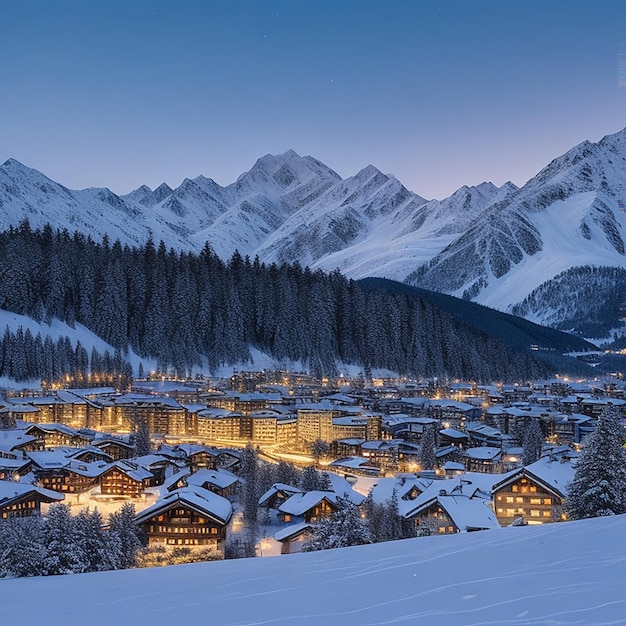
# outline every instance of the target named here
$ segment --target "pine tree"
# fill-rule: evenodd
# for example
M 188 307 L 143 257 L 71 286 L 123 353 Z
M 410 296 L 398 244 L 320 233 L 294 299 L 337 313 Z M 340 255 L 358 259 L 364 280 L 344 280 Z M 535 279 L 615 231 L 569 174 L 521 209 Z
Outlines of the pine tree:
M 113 569 L 122 569 L 132 567 L 136 565 L 138 554 L 142 547 L 142 542 L 140 538 L 140 532 L 135 523 L 135 509 L 133 503 L 125 503 L 117 512 L 113 513 L 109 516 L 108 540 L 119 549 L 117 562 L 111 562 L 110 564 Z
M 319 464 L 320 459 L 327 456 L 330 452 L 330 444 L 322 439 L 316 439 L 311 445 L 311 453 L 316 463 Z
M 586 438 L 578 460 L 574 478 L 569 487 L 565 507 L 570 519 L 580 519 L 621 514 L 626 513 L 626 460 L 623 447 L 624 431 L 617 408 L 610 404 L 600 415 L 595 430 Z
M 248 525 L 256 523 L 258 511 L 258 499 L 260 494 L 258 492 L 258 461 L 256 451 L 252 445 L 248 444 L 244 449 L 242 454 L 241 475 L 244 481 L 242 506 L 244 520 Z
M 135 456 L 144 456 L 150 454 L 152 450 L 151 438 L 147 423 L 145 419 L 139 421 L 137 426 L 134 438 L 135 452 Z
M 324 482 L 319 472 L 312 466 L 307 466 L 302 472 L 300 476 L 300 481 L 298 486 L 302 491 L 307 492 L 311 491 L 324 490 Z
M 522 464 L 525 466 L 529 465 L 539 460 L 541 456 L 544 439 L 538 419 L 531 419 L 524 431 L 522 439 L 523 452 L 522 459 Z
M 430 470 L 434 469 L 436 462 L 436 447 L 434 426 L 426 427 L 421 439 L 418 456 L 419 463 L 422 469 Z
M 338 509 L 329 517 L 321 520 L 314 527 L 311 538 L 303 546 L 302 551 L 313 551 L 374 543 L 374 538 L 367 525 L 366 521 L 361 517 L 358 507 L 347 499 L 337 498 Z

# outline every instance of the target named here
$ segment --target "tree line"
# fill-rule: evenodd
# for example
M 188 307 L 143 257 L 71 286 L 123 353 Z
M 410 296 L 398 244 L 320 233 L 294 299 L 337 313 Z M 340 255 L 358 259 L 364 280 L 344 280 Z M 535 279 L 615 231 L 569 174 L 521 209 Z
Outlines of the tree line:
M 143 359 L 155 359 L 160 371 L 172 370 L 182 376 L 201 366 L 213 370 L 223 365 L 251 362 L 251 348 L 259 349 L 285 365 L 296 363 L 318 375 L 335 375 L 341 363 L 358 365 L 366 374 L 379 367 L 404 375 L 472 379 L 482 381 L 531 379 L 553 374 L 528 352 L 515 350 L 485 334 L 476 331 L 421 298 L 382 289 L 364 289 L 338 272 L 325 273 L 293 264 L 265 264 L 234 253 L 228 261 L 221 260 L 207 244 L 199 254 L 167 250 L 162 241 L 157 247 L 152 241 L 133 248 L 104 239 L 97 243 L 84 234 L 53 230 L 49 225 L 35 231 L 25 222 L 0 234 L 0 307 L 44 322 L 59 318 L 71 326 L 79 322 L 112 346 L 122 357 L 130 348 Z M 43 347 L 33 338 L 32 359 L 43 358 Z

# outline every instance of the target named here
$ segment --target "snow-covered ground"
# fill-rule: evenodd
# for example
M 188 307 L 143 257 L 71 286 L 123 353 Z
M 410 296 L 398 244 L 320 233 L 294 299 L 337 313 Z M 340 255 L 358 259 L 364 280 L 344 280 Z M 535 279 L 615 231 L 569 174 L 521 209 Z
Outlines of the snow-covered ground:
M 441 537 L 430 537 L 315 553 L 59 577 L 0 580 L 0 601 L 2 624 L 57 626 L 82 626 L 86 623 L 125 626 L 169 626 L 172 622 L 229 625 L 354 625 L 411 624 L 444 625 L 619 624 L 626 619 L 624 580 L 626 573 L 626 516 L 540 526 L 511 528 Z

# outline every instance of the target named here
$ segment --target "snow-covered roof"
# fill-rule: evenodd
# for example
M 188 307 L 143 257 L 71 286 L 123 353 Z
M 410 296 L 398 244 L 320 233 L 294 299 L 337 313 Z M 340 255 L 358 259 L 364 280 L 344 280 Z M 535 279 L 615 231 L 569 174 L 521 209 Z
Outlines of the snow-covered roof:
M 493 511 L 488 502 L 481 498 L 458 495 L 437 496 L 437 501 L 442 508 L 447 512 L 453 522 L 461 532 L 466 531 L 500 528 L 500 526 Z
M 468 439 L 467 433 L 458 430 L 453 428 L 444 428 L 439 431 L 441 435 L 447 436 L 447 437 L 455 439 Z
M 546 456 L 527 466 L 519 468 L 508 473 L 492 487 L 493 491 L 509 484 L 522 476 L 533 478 L 552 490 L 562 497 L 566 497 L 568 483 L 572 482 L 575 472 L 575 460 L 563 456 L 558 459 L 550 456 Z
M 312 529 L 314 527 L 310 524 L 305 522 L 301 522 L 296 524 L 290 525 L 283 528 L 274 534 L 274 539 L 280 542 L 293 539 L 306 532 Z
M 118 460 L 107 466 L 101 473 L 104 474 L 115 468 L 122 472 L 138 483 L 153 477 L 153 473 L 141 466 L 124 460 Z
M 15 448 L 36 441 L 36 437 L 26 434 L 24 430 L 16 429 L 9 429 L 5 430 L 0 430 L 0 451 L 9 452 Z
M 335 460 L 328 464 L 331 467 L 341 467 L 349 469 L 356 469 L 378 471 L 380 469 L 371 465 L 369 460 L 363 457 L 353 456 L 348 457 L 343 457 Z
M 342 476 L 331 471 L 327 472 L 326 473 L 331 484 L 331 488 L 338 496 L 346 498 L 358 506 L 362 503 L 365 498 L 362 494 L 354 490 L 351 484 Z
M 323 491 L 312 491 L 304 493 L 299 493 L 295 494 L 282 503 L 278 510 L 284 513 L 296 516 L 301 516 L 316 506 L 321 502 L 325 500 L 334 505 L 337 501 L 337 494 L 333 492 Z
M 14 481 L 0 480 L 0 506 L 7 501 L 34 492 L 38 493 L 45 500 L 49 502 L 60 501 L 64 499 L 63 494 L 28 483 L 23 483 Z
M 279 493 L 283 493 L 284 495 L 288 497 L 295 494 L 302 493 L 302 490 L 296 487 L 282 483 L 274 483 L 265 493 L 260 496 L 259 501 L 259 505 L 262 506 L 266 504 L 270 498 Z
M 232 515 L 232 505 L 228 500 L 208 490 L 195 486 L 191 486 L 185 488 L 179 489 L 167 494 L 158 500 L 156 503 L 140 512 L 135 518 L 136 523 L 141 523 L 160 513 L 170 509 L 182 503 L 188 506 L 194 510 L 223 524 L 227 524 Z
M 476 460 L 496 460 L 501 456 L 502 450 L 498 448 L 487 446 L 481 446 L 477 447 L 469 448 L 463 452 L 463 455 L 468 458 Z
M 201 469 L 190 475 L 186 478 L 187 485 L 193 485 L 202 486 L 205 484 L 213 485 L 221 489 L 225 489 L 233 485 L 240 479 L 235 475 L 222 468 L 214 469 Z

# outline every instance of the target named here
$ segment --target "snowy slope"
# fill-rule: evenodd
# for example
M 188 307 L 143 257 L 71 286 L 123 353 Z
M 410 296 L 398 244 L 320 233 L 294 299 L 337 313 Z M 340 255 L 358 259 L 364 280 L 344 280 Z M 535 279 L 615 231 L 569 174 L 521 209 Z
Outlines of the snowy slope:
M 172 623 L 213 623 L 221 626 L 251 624 L 367 626 L 393 624 L 463 625 L 612 624 L 623 623 L 626 610 L 623 579 L 626 574 L 625 516 L 409 540 L 314 553 L 126 571 L 0 581 L 0 601 L 3 623 L 52 626 L 83 626 L 86 622 L 140 626 L 168 626 Z
M 486 208 L 508 196 L 517 188 L 510 182 L 499 188 L 487 182 L 475 187 L 464 186 L 444 200 L 433 200 L 425 202 L 418 196 L 412 196 L 410 200 L 402 204 L 390 215 L 385 215 L 374 223 L 367 236 L 357 243 L 321 258 L 314 266 L 330 271 L 336 268 L 355 279 L 371 276 L 383 277 L 402 281 L 411 270 L 428 261 L 469 228 L 472 223 Z
M 625 246 L 626 220 L 623 202 L 626 197 L 626 129 L 595 144 L 584 142 L 551 163 L 519 190 L 507 199 L 491 206 L 478 217 L 472 227 L 433 258 L 425 269 L 408 278 L 410 283 L 460 296 L 468 296 L 480 303 L 509 312 L 534 289 L 566 270 L 587 265 L 623 268 L 626 264 Z

